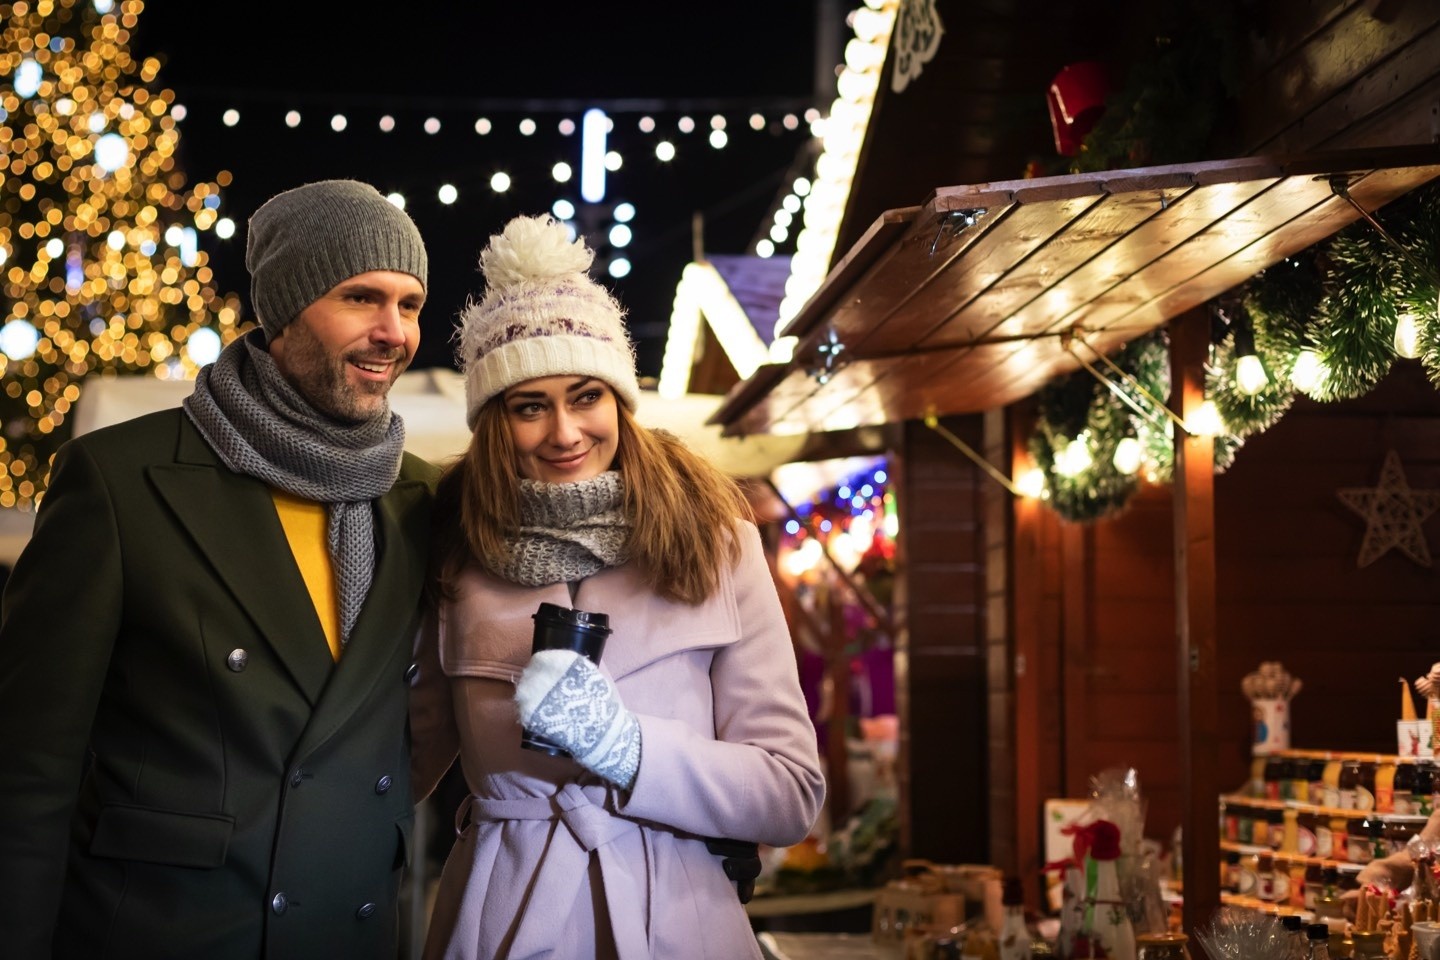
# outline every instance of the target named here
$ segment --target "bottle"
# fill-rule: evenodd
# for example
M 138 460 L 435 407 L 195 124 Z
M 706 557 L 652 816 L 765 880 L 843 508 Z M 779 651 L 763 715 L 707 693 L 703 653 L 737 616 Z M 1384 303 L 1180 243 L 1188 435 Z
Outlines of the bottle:
M 1398 766 L 1392 761 L 1382 761 L 1375 764 L 1375 805 L 1374 809 L 1378 812 L 1395 812 L 1394 805 L 1394 784 Z
M 1094 923 L 1092 933 L 1103 947 L 1106 956 L 1114 960 L 1137 960 L 1134 930 L 1127 912 L 1123 907 L 1115 859 L 1096 859 L 1092 848 L 1092 857 L 1095 867 Z
M 1029 960 L 1031 949 L 1031 939 L 1024 916 L 1024 895 L 1022 881 L 1017 877 L 1008 877 L 1004 883 L 1002 901 L 1004 911 L 1002 925 L 999 935 L 999 960 Z
M 1296 948 L 1303 954 L 1305 946 L 1305 930 L 1302 918 L 1297 915 L 1285 915 L 1280 918 L 1282 926 L 1285 932 L 1285 939 L 1300 945 Z M 1291 956 L 1297 955 L 1292 951 Z
M 1313 912 L 1316 908 L 1316 904 L 1323 891 L 1323 869 L 1318 862 L 1312 861 L 1306 867 L 1303 884 L 1302 907 Z
M 1233 805 L 1222 802 L 1222 835 L 1225 840 L 1231 842 L 1239 842 L 1239 808 Z
M 1285 858 L 1276 856 L 1272 862 L 1271 902 L 1282 905 L 1288 904 L 1290 896 L 1290 861 Z
M 1327 756 L 1322 776 L 1323 786 L 1323 805 L 1332 808 L 1338 808 L 1340 804 L 1339 783 L 1342 765 L 1342 760 L 1332 756 Z
M 1266 756 L 1253 756 L 1251 761 L 1250 774 L 1246 791 L 1249 796 L 1256 799 L 1263 798 L 1265 794 L 1264 779 L 1264 773 L 1266 765 Z
M 1299 811 L 1293 808 L 1287 808 L 1282 811 L 1282 836 L 1280 849 L 1287 853 L 1299 853 Z
M 1360 783 L 1360 760 L 1352 758 L 1342 762 L 1340 770 L 1339 781 L 1338 807 L 1342 809 L 1357 810 L 1357 789 Z
M 1306 960 L 1330 960 L 1329 945 L 1329 926 L 1324 923 L 1311 923 L 1305 929 L 1308 946 Z
M 1311 758 L 1307 755 L 1293 758 L 1290 763 L 1289 772 L 1291 783 L 1289 794 L 1290 799 L 1303 803 L 1309 803 L 1309 785 L 1310 779 L 1308 774 Z
M 1376 808 L 1377 799 L 1376 795 L 1377 785 L 1377 765 L 1375 761 L 1370 759 L 1362 759 L 1357 763 L 1356 796 L 1355 810 L 1370 811 Z
M 1413 795 L 1415 780 L 1415 764 L 1406 762 L 1397 764 L 1395 771 L 1393 785 L 1393 810 L 1396 814 L 1405 815 L 1414 813 L 1413 802 Z
M 1373 860 L 1372 823 L 1371 818 L 1367 817 L 1357 821 L 1351 821 L 1347 845 L 1347 860 L 1354 863 L 1364 864 Z
M 1258 854 L 1247 854 L 1240 858 L 1235 892 L 1240 896 L 1254 898 L 1258 896 Z
M 1292 907 L 1299 909 L 1305 909 L 1305 898 L 1307 866 L 1303 860 L 1295 859 L 1290 862 L 1289 891 L 1288 903 Z
M 1263 846 L 1267 844 L 1268 818 L 1267 811 L 1260 809 L 1252 809 L 1248 821 L 1249 827 L 1248 832 L 1243 823 L 1241 827 L 1241 843 L 1247 842 L 1257 846 Z
M 1434 775 L 1435 771 L 1434 765 L 1429 759 L 1415 762 L 1413 790 L 1411 803 L 1413 815 L 1428 816 L 1433 812 Z
M 1372 816 L 1369 822 L 1369 841 L 1371 849 L 1371 859 L 1382 859 L 1391 853 L 1384 822 L 1381 818 Z
M 1266 841 L 1271 848 L 1277 851 L 1281 850 L 1284 844 L 1286 835 L 1285 824 L 1285 810 L 1277 808 L 1267 811 Z
M 1344 816 L 1330 817 L 1330 831 L 1332 838 L 1332 847 L 1330 857 L 1337 861 L 1346 861 L 1348 857 L 1348 818 Z
M 1320 813 L 1314 818 L 1316 843 L 1314 856 L 1324 859 L 1330 859 L 1334 857 L 1333 834 L 1331 828 L 1331 818 Z
M 1308 802 L 1315 805 L 1325 805 L 1325 793 L 1324 772 L 1327 766 L 1327 754 L 1317 754 L 1308 761 L 1308 776 L 1309 782 Z

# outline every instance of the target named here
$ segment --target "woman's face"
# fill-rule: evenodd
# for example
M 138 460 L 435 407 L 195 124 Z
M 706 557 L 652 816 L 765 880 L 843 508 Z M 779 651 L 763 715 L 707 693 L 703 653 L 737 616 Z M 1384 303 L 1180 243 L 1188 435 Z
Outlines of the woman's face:
M 604 381 L 588 376 L 551 376 L 526 381 L 507 390 L 503 396 L 506 419 L 512 434 L 520 475 L 529 480 L 551 483 L 570 483 L 592 478 L 610 469 L 617 453 L 619 436 L 617 400 L 613 391 Z

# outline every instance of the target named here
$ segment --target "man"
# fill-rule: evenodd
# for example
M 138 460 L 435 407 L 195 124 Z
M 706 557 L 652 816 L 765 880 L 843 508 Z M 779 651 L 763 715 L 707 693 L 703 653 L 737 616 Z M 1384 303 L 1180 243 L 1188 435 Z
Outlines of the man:
M 0 626 L 0 953 L 9 958 L 395 958 L 398 890 L 412 819 L 405 723 L 410 651 L 426 559 L 433 469 L 403 452 L 404 426 L 388 409 L 387 392 L 416 350 L 428 266 L 422 240 L 410 219 L 364 183 L 329 180 L 272 197 L 250 220 L 246 259 L 260 329 L 231 344 L 200 376 L 183 409 L 153 414 L 78 438 L 60 450 L 32 540 L 7 583 Z

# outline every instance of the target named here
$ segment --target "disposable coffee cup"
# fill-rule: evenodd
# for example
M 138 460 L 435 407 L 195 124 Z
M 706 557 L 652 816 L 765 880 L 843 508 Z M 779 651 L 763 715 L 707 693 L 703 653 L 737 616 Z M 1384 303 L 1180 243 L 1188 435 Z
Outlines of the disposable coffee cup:
M 542 602 L 533 616 L 534 624 L 532 643 L 532 654 L 547 650 L 569 650 L 580 654 L 596 664 L 600 661 L 606 640 L 611 632 L 606 614 L 579 610 Z M 523 730 L 521 747 L 559 757 L 570 757 L 569 753 L 542 736 Z

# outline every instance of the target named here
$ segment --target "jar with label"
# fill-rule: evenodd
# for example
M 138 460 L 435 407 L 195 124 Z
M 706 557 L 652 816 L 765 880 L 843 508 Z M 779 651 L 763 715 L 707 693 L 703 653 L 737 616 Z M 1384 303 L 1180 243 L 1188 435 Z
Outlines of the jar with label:
M 1252 756 L 1249 779 L 1246 786 L 1246 793 L 1253 798 L 1263 798 L 1265 793 L 1264 786 L 1264 776 L 1267 760 L 1266 756 Z
M 1314 816 L 1316 845 L 1314 856 L 1324 859 L 1334 859 L 1333 836 L 1331 828 L 1331 818 L 1322 814 Z
M 1375 766 L 1375 805 L 1374 809 L 1378 812 L 1394 812 L 1394 783 L 1397 772 L 1397 765 L 1392 761 L 1378 761 Z
M 1275 875 L 1273 855 L 1268 852 L 1263 852 L 1257 855 L 1255 898 L 1265 902 L 1274 902 L 1276 898 L 1275 893 Z
M 1413 789 L 1411 804 L 1413 815 L 1428 816 L 1434 811 L 1434 800 L 1435 770 L 1433 762 L 1428 761 L 1417 761 L 1414 765 L 1415 769 Z
M 1309 781 L 1308 802 L 1317 805 L 1325 805 L 1325 793 L 1324 774 L 1327 764 L 1327 755 L 1317 754 L 1308 761 L 1307 768 L 1307 774 Z
M 1285 762 L 1283 758 L 1277 755 L 1271 755 L 1266 761 L 1264 771 L 1264 799 L 1277 800 L 1282 799 L 1281 792 L 1281 784 L 1284 777 L 1284 768 Z
M 1329 757 L 1326 761 L 1322 776 L 1323 786 L 1323 805 L 1337 809 L 1340 805 L 1339 782 L 1343 763 L 1339 758 Z
M 1231 804 L 1222 804 L 1221 835 L 1228 842 L 1239 842 L 1239 831 L 1238 824 L 1239 820 L 1238 809 Z
M 1266 811 L 1267 824 L 1266 829 L 1266 842 L 1273 850 L 1278 851 L 1284 846 L 1285 836 L 1285 811 L 1277 808 Z
M 1153 933 L 1137 935 L 1136 941 L 1137 949 L 1137 960 L 1191 960 L 1191 955 L 1187 948 L 1188 938 L 1185 933 Z
M 1299 853 L 1298 830 L 1299 811 L 1293 808 L 1287 808 L 1281 811 L 1282 817 L 1282 840 L 1280 848 L 1284 853 Z
M 1253 843 L 1254 829 L 1254 816 L 1252 808 L 1240 807 L 1237 811 L 1237 834 L 1236 841 L 1245 844 Z
M 1330 858 L 1337 861 L 1348 861 L 1348 839 L 1349 819 L 1343 815 L 1330 818 L 1330 830 L 1332 838 L 1332 846 Z
M 1370 811 L 1376 809 L 1377 769 L 1377 763 L 1372 759 L 1363 759 L 1359 761 L 1356 788 L 1356 799 L 1355 810 Z
M 1357 789 L 1360 784 L 1360 760 L 1352 758 L 1342 762 L 1340 769 L 1338 808 L 1350 810 L 1357 809 Z
M 1413 800 L 1413 795 L 1415 780 L 1415 763 L 1403 762 L 1396 765 L 1393 786 L 1393 794 L 1392 809 L 1397 814 L 1408 815 L 1414 813 Z
M 1222 862 L 1220 874 L 1221 889 L 1234 894 L 1239 892 L 1241 854 L 1237 851 L 1232 850 L 1227 852 Z
M 1305 897 L 1305 882 L 1307 870 L 1307 864 L 1299 858 L 1289 861 L 1288 904 L 1297 909 L 1303 909 Z
M 1308 766 L 1310 762 L 1309 756 L 1292 757 L 1289 766 L 1289 798 L 1302 803 L 1309 802 L 1309 787 Z
M 1368 817 L 1357 821 L 1352 821 L 1347 842 L 1347 858 L 1350 862 L 1363 864 L 1370 862 L 1374 857 L 1371 835 L 1372 831 L 1372 822 Z
M 1235 893 L 1243 897 L 1257 897 L 1259 878 L 1258 870 L 1259 858 L 1257 854 L 1247 854 L 1240 857 Z
M 1308 857 L 1317 856 L 1316 816 L 1312 813 L 1306 812 L 1300 812 L 1297 819 L 1297 844 L 1296 849 L 1299 854 Z
M 1315 910 L 1318 898 L 1322 895 L 1323 887 L 1323 869 L 1319 863 L 1312 861 L 1307 865 L 1303 883 L 1302 907 L 1309 910 Z

